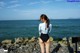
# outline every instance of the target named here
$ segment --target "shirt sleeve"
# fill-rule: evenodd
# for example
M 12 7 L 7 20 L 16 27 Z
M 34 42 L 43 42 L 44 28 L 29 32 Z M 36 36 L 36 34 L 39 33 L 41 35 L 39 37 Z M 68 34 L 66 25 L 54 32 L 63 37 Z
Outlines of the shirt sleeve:
M 39 23 L 39 29 L 38 27 L 39 31 L 39 35 L 41 35 L 41 27 Z
M 49 34 L 51 32 L 52 28 L 52 24 L 50 24 L 49 27 Z

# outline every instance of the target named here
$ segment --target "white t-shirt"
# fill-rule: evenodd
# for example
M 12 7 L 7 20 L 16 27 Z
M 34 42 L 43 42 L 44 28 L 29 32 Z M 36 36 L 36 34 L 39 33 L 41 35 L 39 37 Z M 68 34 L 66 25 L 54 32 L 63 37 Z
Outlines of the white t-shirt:
M 41 33 L 46 34 L 50 33 L 52 28 L 52 24 L 49 24 L 49 27 L 47 29 L 47 25 L 44 21 L 44 23 L 40 23 L 39 26 L 39 35 L 41 35 Z

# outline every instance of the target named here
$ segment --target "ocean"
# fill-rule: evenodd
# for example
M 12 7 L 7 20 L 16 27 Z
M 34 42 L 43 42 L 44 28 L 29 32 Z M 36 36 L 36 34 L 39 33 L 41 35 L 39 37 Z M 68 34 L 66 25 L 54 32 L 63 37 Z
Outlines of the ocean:
M 5 39 L 13 39 L 19 37 L 34 37 L 32 36 L 38 37 L 39 36 L 38 31 L 38 26 L 40 22 L 39 20 L 1 20 L 0 23 L 0 41 L 1 41 Z M 80 19 L 54 19 L 50 21 L 52 25 L 52 30 L 50 34 L 50 36 L 52 36 L 54 38 L 60 38 L 67 37 L 80 36 Z

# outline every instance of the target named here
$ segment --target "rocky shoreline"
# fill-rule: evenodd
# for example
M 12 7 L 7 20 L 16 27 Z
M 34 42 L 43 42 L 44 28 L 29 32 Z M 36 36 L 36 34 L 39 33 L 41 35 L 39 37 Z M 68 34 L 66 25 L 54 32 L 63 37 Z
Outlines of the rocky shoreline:
M 15 38 L 14 42 L 13 40 L 10 40 L 6 39 L 8 40 L 3 40 L 0 44 L 0 53 L 40 53 L 40 47 L 38 42 L 38 38 L 33 37 L 31 38 L 27 38 L 17 37 L 19 38 Z M 50 39 L 50 53 L 74 53 L 75 51 L 75 45 L 76 44 L 72 43 L 72 38 L 71 37 L 67 39 L 68 38 L 63 38 L 58 40 L 54 40 L 51 36 Z M 80 52 L 80 41 L 78 44 L 78 49 Z M 67 40 L 68 40 L 68 41 L 67 42 Z

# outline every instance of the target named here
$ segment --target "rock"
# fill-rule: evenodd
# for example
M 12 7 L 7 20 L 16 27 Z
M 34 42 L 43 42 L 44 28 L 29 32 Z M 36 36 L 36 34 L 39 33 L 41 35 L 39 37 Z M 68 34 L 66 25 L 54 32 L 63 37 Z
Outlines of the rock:
M 69 43 L 72 47 L 73 46 L 72 39 L 72 37 L 69 37 Z
M 69 42 L 72 43 L 72 37 L 69 37 Z
M 0 53 L 5 53 L 4 50 L 5 49 L 0 49 Z
M 29 39 L 27 38 L 26 37 L 23 43 L 24 44 L 28 43 Z
M 35 37 L 33 37 L 28 41 L 30 42 L 34 42 L 35 41 Z
M 68 49 L 65 45 L 65 47 L 63 46 L 61 47 L 60 47 L 58 52 L 56 53 L 69 53 Z
M 21 37 L 17 38 L 15 38 L 15 43 L 22 43 L 23 42 L 23 38 Z
M 66 41 L 68 39 L 65 37 L 61 40 Z
M 80 52 L 80 47 L 78 47 L 78 48 Z
M 26 37 L 24 41 L 27 42 L 30 40 L 27 38 Z
M 62 45 L 60 46 L 67 46 L 67 38 L 65 37 L 62 39 L 63 40 L 58 42 Z
M 52 41 L 53 41 L 53 37 L 50 37 L 49 40 Z
M 7 47 L 9 52 L 10 53 L 40 53 L 41 51 L 40 47 L 39 42 L 35 37 L 32 37 L 29 41 L 29 38 L 24 38 L 20 37 L 15 39 L 15 43 L 10 43 L 12 44 L 8 47 Z M 64 39 L 59 41 L 54 40 L 54 42 L 52 37 L 50 37 L 49 40 L 51 41 L 50 44 L 50 53 L 53 51 L 53 53 L 55 53 L 54 50 L 58 51 L 56 52 L 59 53 L 69 53 L 69 50 L 67 45 L 66 47 L 66 43 L 65 43 L 67 39 L 66 38 L 62 38 Z M 78 43 L 79 45 L 78 44 L 79 47 L 78 48 L 80 49 L 80 43 Z M 8 46 L 6 44 L 3 48 L 7 49 L 6 48 L 5 46 Z M 22 43 L 27 43 L 25 45 Z M 22 44 L 17 44 L 17 43 L 21 43 Z M 60 46 L 57 45 L 61 44 L 60 45 Z M 8 43 L 10 44 L 9 41 Z M 74 45 L 73 47 L 75 47 Z M 71 39 L 70 38 L 70 40 L 71 40 Z M 4 41 L 3 42 L 4 44 Z M 7 42 L 7 41 L 6 40 L 6 42 Z M 55 50 L 55 48 L 56 48 L 56 49 Z
M 67 42 L 65 41 L 59 41 L 58 43 L 62 46 L 67 46 Z
M 1 42 L 3 43 L 1 44 L 11 44 L 12 40 L 5 40 Z

